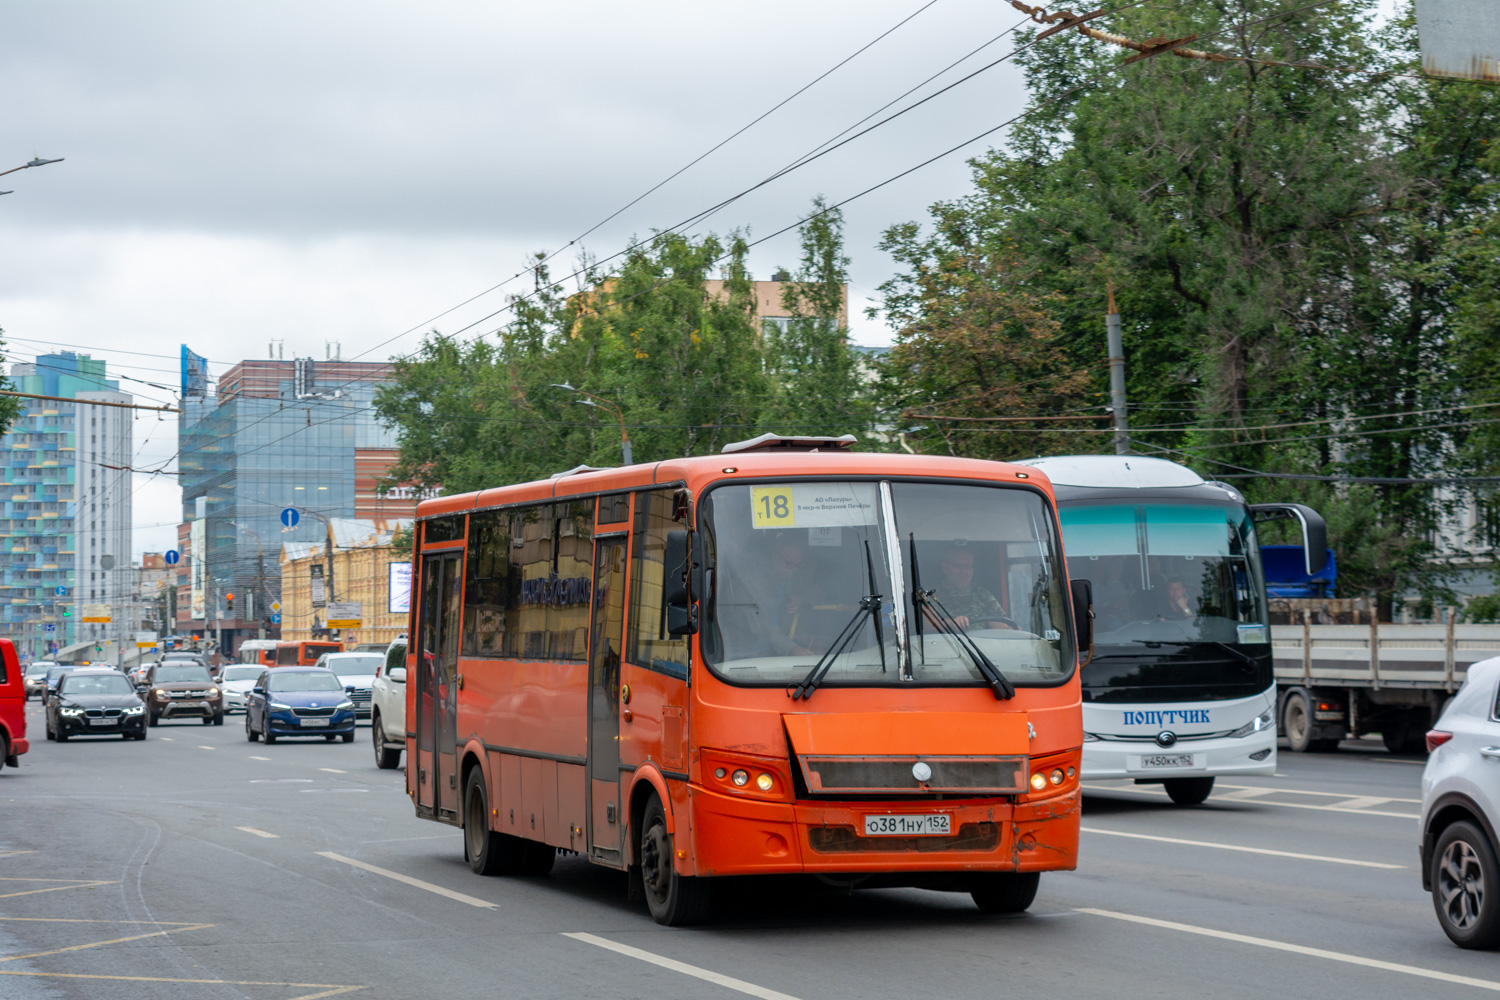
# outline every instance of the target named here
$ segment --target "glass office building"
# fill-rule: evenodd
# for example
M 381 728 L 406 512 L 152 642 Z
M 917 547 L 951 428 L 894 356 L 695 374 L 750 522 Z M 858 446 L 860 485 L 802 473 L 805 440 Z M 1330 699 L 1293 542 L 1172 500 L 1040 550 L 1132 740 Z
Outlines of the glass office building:
M 389 377 L 389 364 L 315 359 L 242 361 L 215 380 L 208 378 L 202 360 L 184 348 L 184 411 L 179 434 L 186 550 L 179 578 L 179 627 L 218 633 L 222 649 L 232 649 L 243 638 L 278 635 L 271 605 L 280 598 L 280 554 L 283 541 L 323 543 L 328 518 L 359 518 L 380 524 L 412 516 L 415 500 L 379 496 L 377 486 L 398 453 L 395 435 L 377 422 L 372 404 L 376 386 Z M 281 521 L 283 510 L 296 508 L 299 522 L 289 529 Z
M 105 361 L 64 351 L 11 365 L 10 377 L 16 391 L 61 399 L 22 399 L 22 413 L 0 439 L 5 458 L 0 480 L 0 631 L 16 640 L 23 655 L 37 659 L 83 639 L 105 639 L 115 626 L 81 625 L 78 620 L 83 603 L 118 604 L 128 583 L 131 549 L 131 498 L 132 412 L 126 408 L 78 404 L 68 399 L 131 403 L 133 396 L 119 391 L 117 381 L 107 377 Z

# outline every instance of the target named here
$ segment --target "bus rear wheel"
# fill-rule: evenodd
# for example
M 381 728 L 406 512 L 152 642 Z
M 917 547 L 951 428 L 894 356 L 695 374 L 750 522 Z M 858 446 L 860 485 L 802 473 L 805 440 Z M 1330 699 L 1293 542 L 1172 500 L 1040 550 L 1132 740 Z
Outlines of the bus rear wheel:
M 516 838 L 488 829 L 489 807 L 482 771 L 476 766 L 470 773 L 466 783 L 464 819 L 464 843 L 466 860 L 476 874 L 487 876 L 511 875 L 518 872 L 523 846 Z
M 643 892 L 653 919 L 661 925 L 682 926 L 701 922 L 707 916 L 709 901 L 709 886 L 703 879 L 679 875 L 675 870 L 672 836 L 667 829 L 664 809 L 658 796 L 653 793 L 644 810 L 637 855 L 640 861 L 639 869 Z
M 987 874 L 971 886 L 970 894 L 979 909 L 989 914 L 1012 914 L 1024 912 L 1033 902 L 1039 886 L 1040 873 L 1002 873 Z
M 1183 778 L 1165 779 L 1162 784 L 1173 803 L 1179 805 L 1199 805 L 1209 797 L 1215 781 L 1214 777 L 1197 777 L 1193 778 Z

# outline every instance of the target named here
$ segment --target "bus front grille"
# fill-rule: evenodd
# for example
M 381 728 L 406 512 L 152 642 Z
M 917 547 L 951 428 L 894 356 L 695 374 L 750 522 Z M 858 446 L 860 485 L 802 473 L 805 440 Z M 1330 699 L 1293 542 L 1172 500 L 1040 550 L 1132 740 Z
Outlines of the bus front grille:
M 799 759 L 808 791 L 814 794 L 845 793 L 849 794 L 935 792 L 1013 794 L 1025 791 L 1028 772 L 1028 758 L 1024 756 L 1004 757 L 916 756 L 888 757 L 864 756 L 819 756 L 803 755 Z
M 809 847 L 817 853 L 901 852 L 990 851 L 997 849 L 1000 841 L 1000 824 L 995 822 L 962 823 L 956 835 L 947 837 L 933 836 L 860 836 L 852 826 L 823 826 L 810 828 L 808 832 Z

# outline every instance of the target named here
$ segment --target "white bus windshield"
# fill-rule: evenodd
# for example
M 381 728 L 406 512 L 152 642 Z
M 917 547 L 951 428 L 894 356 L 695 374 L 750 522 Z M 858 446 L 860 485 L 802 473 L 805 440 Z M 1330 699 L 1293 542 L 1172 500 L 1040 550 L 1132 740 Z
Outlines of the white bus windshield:
M 853 639 L 835 657 L 823 683 L 829 686 L 893 685 L 899 683 L 973 685 L 985 683 L 982 669 L 953 633 L 961 629 L 1013 685 L 1054 684 L 1069 676 L 1075 661 L 1065 601 L 1066 587 L 1052 518 L 1042 496 L 1028 489 L 936 483 L 797 480 L 783 483 L 719 487 L 706 496 L 700 512 L 709 566 L 702 645 L 706 662 L 721 678 L 736 684 L 790 685 L 802 680 L 817 661 L 835 648 L 842 630 L 853 627 Z M 918 580 L 935 602 L 914 602 Z
M 1095 615 L 1095 643 L 1102 645 L 1123 645 L 1140 642 L 1258 644 L 1270 642 L 1262 569 L 1252 519 L 1245 508 L 1219 504 L 1117 503 L 1075 503 L 1062 506 L 1059 512 L 1071 576 L 1092 580 Z

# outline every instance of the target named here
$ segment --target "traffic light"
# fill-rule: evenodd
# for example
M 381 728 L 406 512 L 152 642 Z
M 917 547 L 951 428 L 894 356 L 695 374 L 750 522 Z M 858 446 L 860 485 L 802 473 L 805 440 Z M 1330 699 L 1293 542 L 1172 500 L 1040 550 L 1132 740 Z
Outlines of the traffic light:
M 61 616 L 65 618 L 71 617 L 71 612 L 68 606 L 63 606 L 61 612 Z
M 226 596 L 226 614 L 232 616 L 234 609 L 234 594 L 229 592 Z

